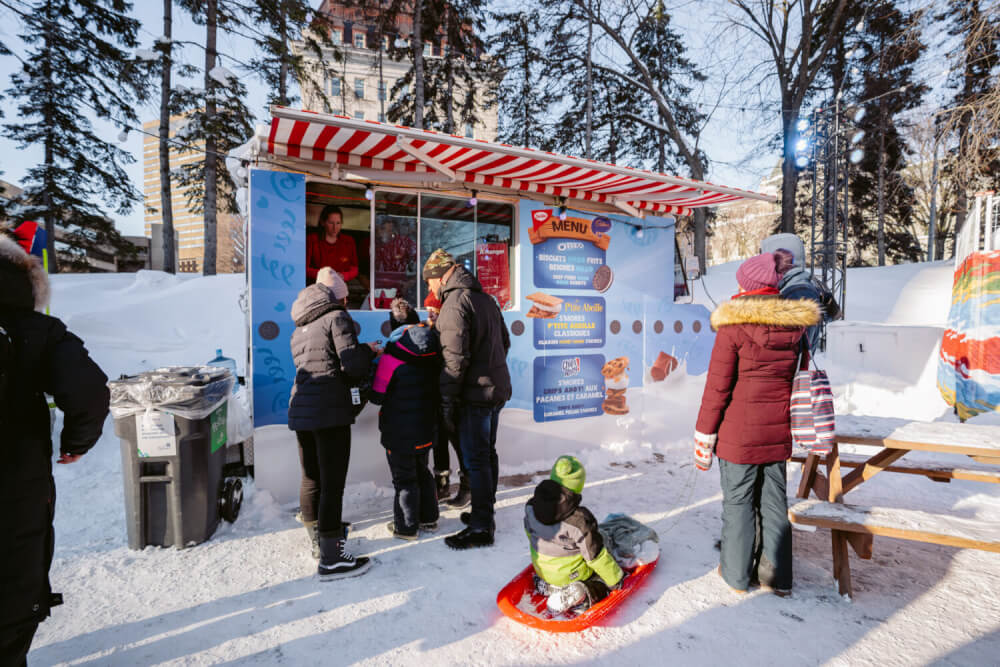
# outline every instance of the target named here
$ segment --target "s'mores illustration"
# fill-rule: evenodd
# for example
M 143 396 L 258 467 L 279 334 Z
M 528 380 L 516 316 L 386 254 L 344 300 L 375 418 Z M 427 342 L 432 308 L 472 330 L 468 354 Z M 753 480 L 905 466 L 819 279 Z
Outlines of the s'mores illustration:
M 605 399 L 602 403 L 602 409 L 606 414 L 617 415 L 629 414 L 629 409 L 626 403 L 626 393 L 628 386 L 629 357 L 618 357 L 607 362 L 602 368 L 601 373 L 605 379 L 606 395 Z
M 562 309 L 563 299 L 540 292 L 536 292 L 529 295 L 525 298 L 534 303 L 526 315 L 527 318 L 548 319 L 555 318 L 561 313 Z

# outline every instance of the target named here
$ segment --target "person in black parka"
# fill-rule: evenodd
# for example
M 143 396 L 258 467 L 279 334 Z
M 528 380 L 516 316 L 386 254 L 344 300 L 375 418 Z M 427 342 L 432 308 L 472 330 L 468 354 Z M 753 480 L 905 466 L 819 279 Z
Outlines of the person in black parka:
M 401 325 L 393 331 L 378 364 L 372 389 L 372 402 L 381 405 L 379 416 L 381 443 L 385 447 L 395 490 L 394 519 L 387 527 L 390 533 L 401 539 L 417 539 L 418 530 L 435 531 L 439 514 L 434 478 L 428 467 L 428 458 L 436 436 L 439 401 L 437 385 L 441 364 L 440 348 L 437 333 L 432 327 L 418 323 Z
M 48 277 L 36 258 L 28 254 L 8 235 L 0 235 L 0 384 L 0 430 L 3 434 L 0 449 L 0 638 L 0 665 L 23 665 L 37 626 L 61 599 L 52 594 L 48 578 L 54 547 L 55 488 L 51 466 L 53 449 L 49 408 L 45 394 L 50 394 L 64 415 L 59 463 L 73 463 L 90 450 L 101 436 L 110 398 L 106 376 L 88 354 L 81 340 L 67 330 L 60 320 L 38 312 L 47 306 L 49 291 Z
M 327 266 L 319 271 L 316 283 L 302 290 L 293 304 L 291 314 L 296 327 L 290 342 L 296 373 L 289 403 L 288 427 L 296 432 L 302 469 L 300 504 L 302 519 L 320 553 L 318 571 L 322 580 L 362 574 L 370 565 L 368 558 L 356 558 L 345 550 L 346 532 L 342 519 L 342 506 L 351 446 L 351 426 L 361 405 L 356 387 L 368 377 L 374 353 L 373 347 L 358 343 L 354 321 L 346 310 L 347 287 L 341 276 Z

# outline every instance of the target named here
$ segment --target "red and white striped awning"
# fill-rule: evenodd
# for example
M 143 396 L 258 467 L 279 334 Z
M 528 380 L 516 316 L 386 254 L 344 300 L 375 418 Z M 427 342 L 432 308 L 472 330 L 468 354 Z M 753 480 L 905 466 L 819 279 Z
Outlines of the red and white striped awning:
M 479 186 L 485 190 L 531 193 L 569 200 L 589 202 L 619 209 L 640 217 L 643 213 L 689 215 L 692 209 L 749 199 L 774 202 L 773 196 L 653 172 L 535 150 L 406 127 L 275 106 L 271 108 L 272 119 L 265 150 L 276 158 L 329 163 L 342 167 L 384 173 L 384 177 L 375 180 L 391 182 L 395 173 L 402 180 L 405 173 L 436 177 L 428 180 L 449 181 L 468 189 Z

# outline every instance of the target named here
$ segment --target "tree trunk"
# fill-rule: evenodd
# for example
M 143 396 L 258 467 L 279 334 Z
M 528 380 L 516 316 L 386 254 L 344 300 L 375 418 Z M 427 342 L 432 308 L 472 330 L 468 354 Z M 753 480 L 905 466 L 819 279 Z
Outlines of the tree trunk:
M 170 161 L 169 140 L 170 118 L 169 103 L 171 91 L 172 19 L 172 0 L 164 0 L 163 18 L 164 24 L 163 34 L 167 41 L 164 47 L 165 51 L 161 59 L 161 96 L 159 134 L 159 149 L 161 212 L 162 228 L 163 270 L 171 274 L 175 273 L 176 251 L 174 244 L 174 228 L 172 214 L 172 187 L 170 175 Z
M 289 104 L 287 85 L 288 73 L 288 45 L 287 8 L 284 0 L 279 0 L 280 31 L 280 37 L 283 49 L 279 67 L 279 85 L 278 96 L 279 104 L 283 106 L 288 106 Z
M 213 130 L 216 107 L 213 92 L 217 86 L 208 73 L 216 66 L 217 10 L 217 0 L 208 0 L 206 4 L 206 21 L 207 29 L 205 59 L 205 83 L 204 87 L 206 96 L 205 113 L 205 121 L 207 129 L 205 145 L 205 164 L 204 173 L 205 183 L 204 206 L 204 255 L 202 271 L 203 275 L 216 275 L 217 243 L 217 177 L 216 142 Z
M 422 24 L 422 10 L 423 0 L 415 0 L 414 6 L 412 43 L 414 63 L 414 128 L 423 129 L 424 88 Z
M 531 81 L 530 42 L 531 36 L 528 30 L 527 22 L 522 14 L 522 23 L 521 27 L 522 31 L 522 67 L 523 71 L 522 92 L 522 97 L 525 102 L 522 106 L 523 110 L 523 131 L 522 146 L 529 147 L 530 135 L 530 113 L 528 101 L 531 94 Z
M 795 213 L 798 173 L 794 161 L 794 137 L 791 132 L 791 124 L 785 121 L 784 138 L 784 158 L 782 164 L 781 217 L 780 231 L 784 233 L 795 233 Z
M 592 144 L 593 122 L 592 118 L 593 102 L 593 92 L 592 59 L 591 53 L 593 40 L 593 20 L 589 16 L 591 12 L 590 0 L 588 0 L 588 28 L 586 62 L 586 98 L 585 113 L 586 117 L 585 140 L 585 159 L 592 159 Z
M 885 266 L 885 249 L 886 251 L 884 224 L 885 214 L 885 174 L 886 166 L 885 143 L 885 98 L 882 98 L 879 103 L 879 157 L 877 195 L 878 199 L 877 210 L 877 236 L 878 266 Z
M 53 104 L 44 104 L 45 141 L 44 156 L 46 169 L 44 180 L 43 205 L 45 209 L 46 251 L 48 264 L 47 269 L 50 273 L 59 273 L 59 266 L 55 249 L 56 225 L 56 213 L 53 209 L 52 198 L 51 194 L 55 187 L 52 177 L 52 170 L 54 166 L 54 153 L 52 129 L 55 123 L 52 111 Z M 51 75 L 51 52 L 53 39 L 51 25 L 53 19 L 50 12 L 45 33 L 45 60 L 42 66 L 42 74 L 48 84 L 46 89 L 52 92 Z M 48 12 L 55 11 L 49 7 Z
M 450 61 L 446 59 L 446 97 L 445 101 L 446 111 L 446 125 L 445 132 L 448 134 L 455 134 L 455 125 L 453 100 L 454 82 L 454 70 Z

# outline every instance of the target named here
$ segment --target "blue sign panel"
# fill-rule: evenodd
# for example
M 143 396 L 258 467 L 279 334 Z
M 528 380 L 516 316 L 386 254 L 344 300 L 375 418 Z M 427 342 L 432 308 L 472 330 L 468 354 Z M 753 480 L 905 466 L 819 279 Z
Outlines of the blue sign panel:
M 295 372 L 290 350 L 290 338 L 294 328 L 290 314 L 291 306 L 298 293 L 305 285 L 305 175 L 251 169 L 250 184 L 251 228 L 249 269 L 251 292 L 253 394 L 255 426 L 287 423 L 287 409 Z
M 552 238 L 536 244 L 533 249 L 534 263 L 534 284 L 540 288 L 594 289 L 593 283 L 595 271 L 605 263 L 606 251 L 587 241 L 563 238 Z
M 559 307 L 561 312 L 554 318 L 543 319 L 539 318 L 534 319 L 534 345 L 536 349 L 542 349 L 558 347 L 603 347 L 605 343 L 606 328 L 605 321 L 605 299 L 598 297 L 563 296 Z
M 602 415 L 602 402 L 605 398 L 605 380 L 601 373 L 605 362 L 604 355 L 563 355 L 535 357 L 533 378 L 534 418 L 536 422 L 550 421 Z

